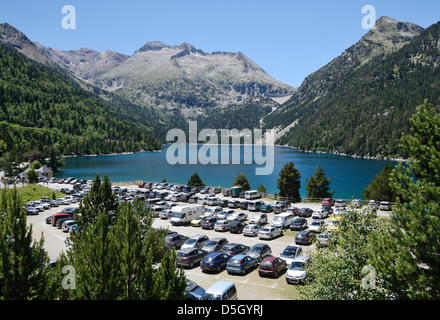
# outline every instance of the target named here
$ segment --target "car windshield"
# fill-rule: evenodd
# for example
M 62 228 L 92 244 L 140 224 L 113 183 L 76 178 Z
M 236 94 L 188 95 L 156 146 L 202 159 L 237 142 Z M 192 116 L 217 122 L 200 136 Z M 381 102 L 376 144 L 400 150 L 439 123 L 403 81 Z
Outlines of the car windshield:
M 216 245 L 217 245 L 217 241 L 211 241 L 213 240 L 209 241 L 205 244 L 205 247 L 212 247 Z
M 329 221 L 329 225 L 332 226 L 338 226 L 339 224 L 339 222 L 337 221 Z
M 186 241 L 186 244 L 193 244 L 197 242 L 197 239 L 191 239 L 193 238 L 189 239 Z
M 267 228 L 262 228 L 261 231 L 266 232 L 270 232 L 271 230 Z
M 251 252 L 255 252 L 260 253 L 262 251 L 262 247 L 256 246 L 254 247 L 253 247 L 248 251 Z
M 279 216 L 275 216 L 273 219 L 273 221 L 282 221 L 283 219 L 283 217 Z
M 322 224 L 320 222 L 316 221 L 315 221 L 310 224 L 313 226 L 319 226 Z
M 182 218 L 182 214 L 180 213 L 174 213 L 173 216 L 175 218 Z
M 205 293 L 202 298 L 202 300 L 221 300 L 221 296 L 217 294 L 215 294 Z
M 303 263 L 305 262 L 294 261 L 290 264 L 289 269 L 290 270 L 304 271 L 305 264 Z
M 296 255 L 297 249 L 296 247 L 289 247 L 287 248 L 282 252 L 281 256 L 286 257 L 294 257 Z

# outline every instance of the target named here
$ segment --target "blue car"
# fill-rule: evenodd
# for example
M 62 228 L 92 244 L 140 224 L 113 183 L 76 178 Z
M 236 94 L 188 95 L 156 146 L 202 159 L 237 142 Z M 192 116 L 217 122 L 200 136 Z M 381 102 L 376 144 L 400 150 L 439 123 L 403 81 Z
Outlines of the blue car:
M 203 272 L 210 271 L 220 272 L 221 269 L 225 268 L 227 263 L 229 260 L 231 256 L 229 254 L 220 252 L 212 252 L 205 256 L 203 260 L 200 262 L 200 266 Z
M 239 274 L 243 275 L 247 273 L 248 271 L 253 269 L 257 267 L 258 263 L 256 259 L 250 256 L 242 254 L 241 254 L 231 257 L 226 266 L 226 271 L 227 269 L 228 274 L 234 273 L 235 274 Z

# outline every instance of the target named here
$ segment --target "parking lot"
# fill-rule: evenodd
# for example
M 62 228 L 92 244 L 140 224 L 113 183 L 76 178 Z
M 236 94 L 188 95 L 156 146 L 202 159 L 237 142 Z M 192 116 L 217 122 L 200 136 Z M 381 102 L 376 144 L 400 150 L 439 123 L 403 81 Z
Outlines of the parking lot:
M 238 291 L 239 299 L 246 300 L 264 300 L 287 299 L 297 299 L 298 295 L 297 286 L 287 283 L 285 279 L 285 273 L 280 274 L 277 278 L 260 277 L 257 270 L 255 269 L 243 275 L 229 275 L 225 269 L 217 273 L 204 273 L 198 265 L 191 268 L 186 268 L 185 271 L 186 276 L 202 287 L 206 289 L 219 280 L 227 280 L 235 283 Z M 195 227 L 190 225 L 176 226 L 171 225 L 170 220 L 166 219 L 156 218 L 153 223 L 153 228 L 167 228 L 182 235 L 190 237 L 199 234 L 203 234 L 211 239 L 215 237 L 226 237 L 229 243 L 236 243 L 243 244 L 250 247 L 258 243 L 265 243 L 269 245 L 272 251 L 272 255 L 279 256 L 286 247 L 290 244 L 295 244 L 295 236 L 297 232 L 288 229 L 284 229 L 284 234 L 280 237 L 275 238 L 271 240 L 265 240 L 254 237 L 245 236 L 242 234 L 233 234 L 228 231 L 222 232 Z M 75 203 L 48 209 L 38 215 L 32 216 L 28 216 L 28 223 L 32 224 L 34 237 L 38 240 L 42 234 L 45 239 L 45 247 L 51 259 L 57 259 L 60 253 L 66 250 L 65 241 L 68 235 L 50 224 L 46 224 L 46 218 L 51 215 L 59 212 L 66 207 L 77 207 L 79 203 Z M 300 203 L 293 205 L 299 208 L 310 208 L 313 210 L 317 210 L 322 206 L 318 203 Z M 314 243 L 310 245 L 302 246 L 303 254 L 306 255 L 316 248 Z M 247 210 L 235 209 L 238 212 L 243 212 L 248 214 L 248 220 L 243 222 L 248 223 L 255 213 Z M 271 211 L 268 215 L 270 224 L 275 214 Z M 218 198 L 224 198 L 222 194 L 217 194 Z M 313 218 L 306 218 L 310 224 Z M 264 202 L 270 202 L 266 198 Z M 226 199 L 232 199 L 227 196 Z

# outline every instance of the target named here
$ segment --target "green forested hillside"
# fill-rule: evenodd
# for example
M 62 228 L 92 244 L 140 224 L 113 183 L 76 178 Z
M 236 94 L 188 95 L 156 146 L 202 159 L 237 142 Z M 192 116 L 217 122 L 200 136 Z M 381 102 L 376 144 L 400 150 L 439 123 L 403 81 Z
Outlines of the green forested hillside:
M 380 55 L 340 76 L 332 73 L 332 79 L 326 79 L 326 73 L 320 74 L 319 83 L 327 81 L 326 94 L 322 96 L 322 91 L 315 91 L 314 83 L 309 81 L 281 108 L 265 119 L 265 127 L 287 126 L 298 119 L 298 124 L 277 142 L 302 149 L 336 152 L 366 156 L 392 156 L 396 157 L 407 156 L 400 146 L 401 134 L 409 132 L 409 119 L 419 105 L 427 98 L 430 104 L 440 105 L 440 22 L 423 31 L 409 43 L 393 53 Z
M 62 71 L 43 66 L 26 58 L 8 46 L 0 44 L 0 157 L 19 162 L 25 160 L 43 159 L 52 155 L 101 154 L 157 149 L 161 149 L 161 143 L 156 137 L 163 135 L 159 126 L 155 126 L 154 112 L 120 100 L 104 100 L 94 93 L 85 90 Z

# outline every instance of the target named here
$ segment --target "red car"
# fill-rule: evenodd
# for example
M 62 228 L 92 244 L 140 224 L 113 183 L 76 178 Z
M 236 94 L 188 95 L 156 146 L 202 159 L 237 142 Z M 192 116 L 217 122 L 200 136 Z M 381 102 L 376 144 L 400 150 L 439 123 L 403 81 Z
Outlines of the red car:
M 51 217 L 51 224 L 54 226 L 56 226 L 56 224 L 59 219 L 72 217 L 74 218 L 73 214 L 67 213 L 56 213 L 58 214 L 53 214 Z
M 325 198 L 324 200 L 323 198 L 322 205 L 323 206 L 334 206 L 335 204 L 335 200 L 331 198 Z
M 279 274 L 285 271 L 287 267 L 286 261 L 278 257 L 272 256 L 266 256 L 260 263 L 258 269 L 259 276 L 271 276 L 275 278 L 277 278 Z

